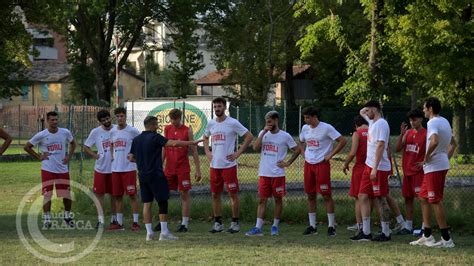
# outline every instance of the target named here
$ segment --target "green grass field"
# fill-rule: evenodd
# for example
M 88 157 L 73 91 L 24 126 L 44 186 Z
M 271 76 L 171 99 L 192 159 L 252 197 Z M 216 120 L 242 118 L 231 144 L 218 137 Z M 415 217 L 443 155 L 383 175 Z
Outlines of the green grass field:
M 305 227 L 305 210 L 304 199 L 293 198 L 286 201 L 280 236 L 276 237 L 268 236 L 269 224 L 264 228 L 267 235 L 261 238 L 248 238 L 242 233 L 234 235 L 225 234 L 211 235 L 207 231 L 212 225 L 206 218 L 210 212 L 210 201 L 204 201 L 193 205 L 190 232 L 181 236 L 180 241 L 163 243 L 157 241 L 149 243 L 144 242 L 145 235 L 144 228 L 138 234 L 129 231 L 113 233 L 105 232 L 96 248 L 88 255 L 76 263 L 83 264 L 136 264 L 229 264 L 408 264 L 471 264 L 474 260 L 474 231 L 472 226 L 463 228 L 455 227 L 453 237 L 457 246 L 450 250 L 437 250 L 420 247 L 412 247 L 407 244 L 415 238 L 408 236 L 394 236 L 392 242 L 380 244 L 374 243 L 352 243 L 348 239 L 352 234 L 344 229 L 350 221 L 351 214 L 350 201 L 347 196 L 336 198 L 336 214 L 339 224 L 337 238 L 328 238 L 325 234 L 325 227 L 323 223 L 319 227 L 321 234 L 304 238 L 301 234 Z M 2 212 L 0 222 L 1 249 L 0 265 L 46 263 L 30 254 L 19 240 L 15 223 L 18 205 L 26 192 L 39 183 L 39 162 L 24 162 L 22 163 L 0 163 L 1 195 L 0 208 Z M 52 242 L 63 243 L 74 241 L 76 249 L 85 248 L 95 235 L 95 230 L 73 230 L 71 231 L 49 231 L 44 233 L 45 237 Z M 462 201 L 473 193 L 468 191 L 458 191 L 451 194 L 458 199 L 450 201 L 447 211 L 451 219 L 464 220 L 464 224 L 472 224 L 474 206 L 468 205 L 473 201 Z M 255 216 L 255 197 L 246 193 L 242 198 L 242 208 L 243 232 L 252 227 Z M 96 221 L 93 208 L 90 203 L 78 194 L 78 202 L 73 206 L 77 219 Z M 172 219 L 170 226 L 173 230 L 178 224 L 179 204 L 174 197 L 171 201 L 170 212 Z M 84 178 L 79 178 L 73 169 L 73 179 L 88 183 L 91 179 L 86 177 L 89 173 L 85 173 Z M 53 212 L 61 212 L 61 203 L 56 199 L 53 203 Z M 324 221 L 324 214 L 319 207 L 318 221 Z M 230 210 L 227 205 L 223 214 L 229 217 Z M 91 168 L 92 162 L 87 160 L 87 167 Z M 130 219 L 126 219 L 126 225 L 130 226 Z M 439 239 L 439 232 L 435 232 L 435 236 Z M 57 255 L 57 253 L 46 252 L 46 254 Z M 130 216 L 127 209 L 126 216 Z M 271 214 L 267 212 L 269 219 Z

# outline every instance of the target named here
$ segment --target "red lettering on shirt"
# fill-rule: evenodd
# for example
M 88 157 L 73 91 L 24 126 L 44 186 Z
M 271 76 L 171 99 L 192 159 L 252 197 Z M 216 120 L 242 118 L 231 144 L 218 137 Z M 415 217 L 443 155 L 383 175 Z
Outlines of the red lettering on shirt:
M 264 144 L 263 146 L 263 150 L 265 151 L 278 152 L 278 146 L 277 146 L 273 144 Z
M 310 147 L 319 147 L 320 145 L 319 141 L 317 140 L 308 140 L 307 142 L 307 146 Z
M 114 147 L 117 148 L 122 147 L 126 147 L 126 141 L 124 140 L 116 140 L 114 143 Z
M 408 152 L 419 153 L 419 148 L 417 144 L 407 144 L 406 147 L 405 151 Z
M 54 143 L 56 144 L 52 144 L 47 146 L 48 152 L 59 151 L 63 150 L 62 149 L 62 144 L 58 143 Z
M 223 134 L 215 134 L 213 135 L 212 136 L 212 141 L 224 141 L 226 140 L 226 136 Z
M 105 150 L 111 147 L 111 142 L 108 140 L 104 141 L 103 140 L 102 145 L 103 149 Z

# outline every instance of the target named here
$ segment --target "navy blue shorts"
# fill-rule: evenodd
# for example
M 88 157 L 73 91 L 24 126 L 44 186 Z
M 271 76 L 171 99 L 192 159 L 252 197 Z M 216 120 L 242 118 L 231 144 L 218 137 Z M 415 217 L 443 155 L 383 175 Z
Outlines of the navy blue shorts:
M 167 179 L 163 176 L 159 177 L 155 177 L 151 178 L 140 178 L 140 186 L 141 198 L 143 203 L 148 203 L 153 202 L 153 199 L 156 199 L 156 201 L 165 201 L 169 199 L 169 189 Z

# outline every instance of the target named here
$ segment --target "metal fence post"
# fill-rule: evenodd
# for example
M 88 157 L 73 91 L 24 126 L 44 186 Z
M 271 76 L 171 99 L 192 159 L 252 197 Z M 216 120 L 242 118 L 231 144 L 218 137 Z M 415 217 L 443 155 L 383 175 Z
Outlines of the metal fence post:
M 18 143 L 20 146 L 21 142 L 21 104 L 19 104 L 18 107 L 18 121 L 17 119 L 18 123 Z
M 283 105 L 284 111 L 283 109 L 284 114 L 283 129 L 285 131 L 287 131 L 287 124 L 286 126 L 287 120 L 287 104 L 286 100 L 283 101 Z
M 240 121 L 239 106 L 237 106 L 236 109 L 237 109 L 236 112 L 237 110 L 236 114 L 236 118 L 239 122 Z M 237 135 L 236 143 L 236 147 L 238 147 L 239 139 L 239 135 Z

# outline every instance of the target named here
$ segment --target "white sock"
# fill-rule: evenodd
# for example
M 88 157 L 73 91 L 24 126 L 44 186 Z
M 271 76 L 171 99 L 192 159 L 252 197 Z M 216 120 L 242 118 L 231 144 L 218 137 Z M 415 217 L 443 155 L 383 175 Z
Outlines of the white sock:
M 256 225 L 257 228 L 261 229 L 264 223 L 264 220 L 260 218 L 257 218 Z
M 148 235 L 153 235 L 154 233 L 152 228 L 152 224 L 151 223 L 147 223 L 146 225 L 145 223 L 146 230 Z
M 401 224 L 399 223 L 404 223 L 405 221 L 402 215 L 400 213 L 400 215 L 396 217 L 397 224 L 398 223 Z
M 69 219 L 71 215 L 70 211 L 64 211 L 64 217 L 65 219 Z
M 280 219 L 276 219 L 275 217 L 273 224 L 273 226 L 278 227 L 279 225 Z
M 117 221 L 117 218 L 115 214 L 112 214 L 111 217 L 110 223 L 114 223 L 113 222 Z
M 133 221 L 134 223 L 138 223 L 139 219 L 139 214 L 137 213 L 133 213 Z
M 406 229 L 411 231 L 412 229 L 413 231 L 413 221 L 411 220 L 406 220 L 405 223 L 405 227 Z
M 382 232 L 384 235 L 388 237 L 389 235 L 390 237 L 390 224 L 389 222 L 385 222 L 381 221 L 382 228 Z
M 116 215 L 117 219 L 117 223 L 120 225 L 123 225 L 123 213 L 117 213 Z
M 370 217 L 363 217 L 363 231 L 364 235 L 369 235 L 371 233 L 370 222 Z
M 328 227 L 332 227 L 335 228 L 335 214 L 333 213 L 327 213 L 328 221 Z
M 422 230 L 426 229 L 425 228 L 425 224 L 423 222 L 422 224 Z
M 169 232 L 167 224 L 167 222 L 160 222 L 161 228 L 161 233 L 163 234 L 167 234 Z
M 98 222 L 102 223 L 103 225 L 104 221 L 104 216 L 99 215 L 98 218 Z
M 311 226 L 314 228 L 316 228 L 316 213 L 308 213 L 310 227 Z
M 182 223 L 180 223 L 186 227 L 188 227 L 189 221 L 189 217 L 182 217 Z
M 51 216 L 50 212 L 45 212 L 43 215 L 43 219 L 46 221 L 50 221 L 51 220 Z

